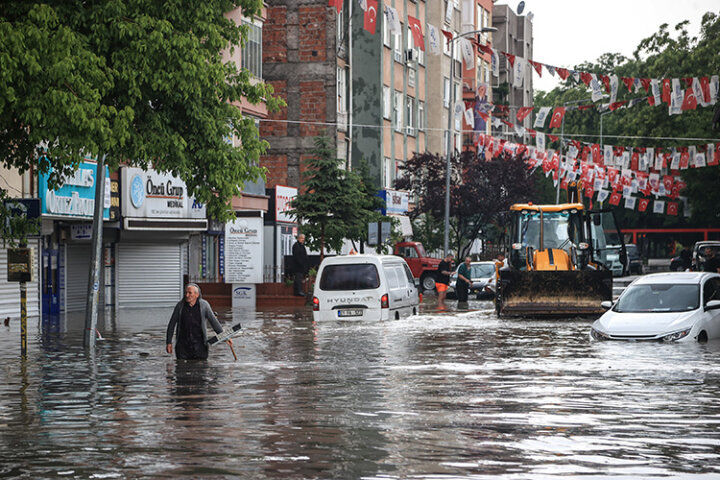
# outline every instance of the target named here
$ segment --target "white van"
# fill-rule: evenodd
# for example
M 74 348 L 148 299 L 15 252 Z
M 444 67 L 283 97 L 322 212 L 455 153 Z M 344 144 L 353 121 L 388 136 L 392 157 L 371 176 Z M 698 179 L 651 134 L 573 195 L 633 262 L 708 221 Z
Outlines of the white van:
M 417 313 L 421 297 L 409 267 L 402 257 L 391 255 L 380 255 L 356 254 L 325 258 L 320 266 L 314 288 L 313 307 L 313 320 L 380 320 L 397 319 Z

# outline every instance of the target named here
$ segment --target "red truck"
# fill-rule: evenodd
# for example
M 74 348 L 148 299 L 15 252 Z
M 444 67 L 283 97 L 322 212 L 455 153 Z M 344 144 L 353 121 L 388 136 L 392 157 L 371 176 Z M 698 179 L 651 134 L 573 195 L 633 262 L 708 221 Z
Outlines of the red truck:
M 394 254 L 403 257 L 409 266 L 414 277 L 420 280 L 420 284 L 423 290 L 432 290 L 435 286 L 435 276 L 441 259 L 428 257 L 422 244 L 418 242 L 407 241 L 395 243 Z

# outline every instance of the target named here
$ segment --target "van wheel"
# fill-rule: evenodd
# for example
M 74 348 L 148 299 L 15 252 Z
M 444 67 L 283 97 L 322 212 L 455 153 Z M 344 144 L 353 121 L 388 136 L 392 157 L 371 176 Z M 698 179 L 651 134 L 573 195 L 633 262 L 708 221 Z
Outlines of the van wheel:
M 417 312 L 415 308 L 413 308 L 413 315 L 417 315 Z
M 421 280 L 421 285 L 424 290 L 433 290 L 435 287 L 435 279 L 433 275 L 429 273 L 426 273 L 422 275 Z
M 399 312 L 396 312 L 395 315 L 395 319 L 398 320 L 400 319 L 400 315 Z

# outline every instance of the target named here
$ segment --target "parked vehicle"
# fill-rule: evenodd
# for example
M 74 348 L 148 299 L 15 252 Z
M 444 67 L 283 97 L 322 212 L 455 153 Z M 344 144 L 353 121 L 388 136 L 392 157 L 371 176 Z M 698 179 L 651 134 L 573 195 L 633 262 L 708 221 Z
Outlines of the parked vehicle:
M 610 309 L 593 323 L 590 334 L 592 339 L 598 340 L 653 341 L 706 341 L 711 339 L 720 338 L 720 274 L 700 272 L 679 272 L 650 274 L 637 279 L 626 288 L 614 305 L 608 301 L 602 305 Z
M 472 283 L 468 292 L 476 294 L 478 299 L 492 299 L 495 293 L 495 276 L 496 270 L 494 261 L 483 261 L 479 262 L 471 262 L 470 267 L 470 272 Z M 457 268 L 450 278 L 450 284 L 448 290 L 448 298 L 456 298 L 456 294 L 455 290 L 457 278 Z
M 321 262 L 314 288 L 312 303 L 314 320 L 382 320 L 397 319 L 417 313 L 421 297 L 409 267 L 403 258 L 391 255 L 355 255 L 327 257 Z
M 627 269 L 627 273 L 633 275 L 631 274 L 643 275 L 643 265 L 639 250 L 636 244 L 625 244 L 626 249 L 628 262 Z
M 720 241 L 700 241 L 695 243 L 692 248 L 689 257 L 689 259 L 683 258 L 683 255 L 676 256 L 671 259 L 670 268 L 671 271 L 680 271 L 688 269 L 692 271 L 703 271 L 705 259 L 705 249 L 709 247 L 713 249 L 716 256 L 720 256 Z
M 423 290 L 431 290 L 435 288 L 435 280 L 438 267 L 442 259 L 427 256 L 422 243 L 418 242 L 407 241 L 397 243 L 394 248 L 394 254 L 405 259 L 412 273 L 413 277 L 420 280 L 420 284 Z

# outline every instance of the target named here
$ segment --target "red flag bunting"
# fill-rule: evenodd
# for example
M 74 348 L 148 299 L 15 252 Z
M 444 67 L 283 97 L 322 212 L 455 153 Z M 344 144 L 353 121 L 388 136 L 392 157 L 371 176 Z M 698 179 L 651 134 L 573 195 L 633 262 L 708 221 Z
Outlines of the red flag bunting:
M 651 79 L 649 78 L 641 78 L 640 80 L 642 85 L 646 92 L 646 93 L 649 92 L 650 85 L 651 83 Z
M 693 78 L 691 77 L 686 77 L 682 79 L 686 84 L 687 87 L 691 88 L 693 83 Z
M 558 136 L 550 134 L 548 134 L 548 138 L 552 141 L 556 141 L 560 138 Z
M 638 204 L 638 211 L 642 212 L 646 211 L 649 204 L 650 200 L 646 198 L 640 198 Z
M 364 29 L 373 35 L 375 34 L 377 22 L 377 12 L 378 4 L 377 0 L 367 0 L 367 7 L 364 13 Z
M 563 119 L 565 112 L 565 107 L 556 107 L 554 110 L 551 121 L 550 120 L 549 128 L 561 128 Z
M 592 74 L 587 72 L 581 72 L 580 75 L 580 77 L 583 82 L 586 86 L 590 86 L 589 85 L 592 80 Z
M 538 62 L 536 62 L 532 60 L 528 60 L 529 63 L 533 66 L 539 77 L 542 77 L 542 64 Z
M 697 100 L 694 93 L 692 88 L 686 89 L 684 99 L 681 108 L 682 111 L 689 110 L 695 110 L 697 107 Z
M 591 104 L 592 105 L 582 105 L 578 106 L 578 110 L 582 111 L 594 108 L 596 106 Z
M 610 80 L 609 76 L 605 75 L 600 75 L 600 78 L 605 87 L 607 93 L 608 92 L 609 94 L 610 90 Z
M 447 41 L 450 42 L 453 40 L 453 33 L 445 30 L 441 30 L 442 34 L 446 37 Z
M 668 202 L 667 207 L 667 214 L 677 216 L 678 214 L 678 202 Z
M 533 107 L 520 107 L 517 113 L 517 118 L 518 122 L 522 122 L 533 110 Z
M 408 15 L 408 25 L 410 28 L 413 36 L 414 44 L 416 47 L 425 52 L 425 44 L 422 30 L 422 26 L 420 22 L 417 18 Z
M 489 44 L 484 45 L 480 44 L 479 43 L 478 48 L 479 50 L 487 54 L 492 56 L 493 55 L 492 48 Z
M 558 74 L 562 79 L 563 80 L 567 80 L 569 73 L 568 69 L 562 68 L 556 68 L 556 71 Z
M 713 166 L 720 164 L 720 143 L 714 145 L 712 144 L 708 144 L 708 151 L 707 166 Z
M 610 195 L 609 204 L 614 206 L 618 206 L 622 197 L 622 193 L 620 193 L 615 192 Z
M 651 96 L 647 98 L 649 106 L 655 106 L 655 97 L 653 96 Z
M 609 106 L 610 111 L 614 111 L 624 105 L 628 103 L 626 100 L 624 101 L 620 101 L 612 103 Z
M 510 62 L 511 67 L 514 67 L 514 64 L 516 56 L 512 54 L 505 52 L 502 53 L 507 57 L 509 64 Z
M 343 4 L 343 0 L 329 0 L 328 6 L 333 6 L 335 7 L 338 14 L 341 12 Z
M 632 92 L 632 88 L 634 85 L 634 80 L 636 80 L 632 77 L 622 77 L 622 80 L 626 86 L 629 92 Z
M 663 79 L 662 84 L 662 98 L 661 96 L 662 101 L 668 104 L 669 105 L 671 101 L 671 91 L 672 93 L 671 79 L 665 78 L 667 79 Z

